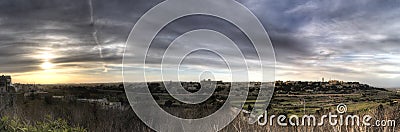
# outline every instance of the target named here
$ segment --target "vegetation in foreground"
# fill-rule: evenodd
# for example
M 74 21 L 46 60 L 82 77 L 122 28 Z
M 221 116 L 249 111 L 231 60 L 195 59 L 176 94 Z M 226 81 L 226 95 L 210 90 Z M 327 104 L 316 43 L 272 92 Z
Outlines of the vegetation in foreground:
M 4 131 L 23 132 L 43 132 L 47 131 L 48 132 L 50 131 L 55 132 L 84 132 L 88 131 L 85 128 L 77 126 L 78 127 L 70 126 L 67 122 L 67 121 L 60 118 L 56 119 L 52 119 L 52 117 L 48 116 L 45 117 L 47 118 L 43 121 L 39 121 L 31 123 L 28 121 L 24 121 L 21 119 L 19 119 L 16 117 L 13 118 L 5 116 L 1 118 L 0 123 L 0 131 Z
M 0 131 L 152 131 L 135 114 L 129 107 L 129 104 L 125 96 L 124 90 L 120 84 L 88 84 L 86 85 L 46 85 L 20 93 L 15 94 L 10 97 L 3 96 L 2 101 L 13 98 L 14 102 L 1 102 L 0 104 L 7 104 L 8 108 L 0 110 L 1 124 Z M 296 114 L 300 116 L 305 112 L 308 114 L 322 115 L 330 112 L 335 112 L 335 106 L 339 103 L 345 103 L 348 107 L 349 114 L 368 114 L 373 116 L 377 119 L 391 119 L 396 120 L 396 127 L 365 127 L 329 126 L 327 125 L 315 127 L 305 126 L 291 126 L 285 127 L 274 125 L 259 126 L 255 124 L 251 125 L 247 123 L 246 115 L 241 115 L 225 128 L 221 131 L 357 131 L 399 131 L 400 114 L 399 104 L 393 102 L 398 101 L 399 93 L 384 90 L 374 89 L 367 90 L 358 90 L 357 93 L 343 94 L 323 94 L 316 96 L 310 96 L 306 94 L 275 94 L 270 103 L 268 114 L 275 114 L 273 115 L 285 114 L 289 115 Z M 171 98 L 160 93 L 154 97 L 164 109 L 174 115 L 184 115 L 181 117 L 202 117 L 208 113 L 212 113 L 218 105 L 211 105 L 208 103 L 194 107 L 189 107 L 177 102 L 170 102 Z M 106 99 L 112 102 L 122 102 L 121 107 L 114 108 L 101 106 L 97 103 L 81 102 L 76 100 L 83 99 Z M 254 104 L 256 96 L 249 96 L 244 109 L 247 109 Z M 210 98 L 218 100 L 225 98 L 220 94 Z M 219 92 L 228 92 L 222 90 Z

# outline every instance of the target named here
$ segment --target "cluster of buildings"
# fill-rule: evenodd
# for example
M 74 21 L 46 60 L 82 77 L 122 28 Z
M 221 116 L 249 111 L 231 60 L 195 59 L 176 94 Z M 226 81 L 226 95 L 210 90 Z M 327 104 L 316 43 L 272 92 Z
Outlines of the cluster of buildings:
M 304 90 L 309 91 L 319 91 L 337 89 L 355 89 L 370 88 L 370 86 L 366 84 L 362 84 L 358 82 L 347 82 L 336 80 L 331 80 L 327 81 L 285 81 L 287 82 L 281 81 L 276 81 L 275 84 L 275 88 L 278 90 L 291 90 L 300 91 Z

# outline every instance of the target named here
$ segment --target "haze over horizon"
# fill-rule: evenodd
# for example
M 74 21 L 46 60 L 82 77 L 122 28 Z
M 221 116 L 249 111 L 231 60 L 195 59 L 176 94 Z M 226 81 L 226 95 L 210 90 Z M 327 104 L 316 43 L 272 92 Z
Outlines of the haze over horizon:
M 323 77 L 327 80 L 331 79 L 347 81 L 357 81 L 377 87 L 400 87 L 400 42 L 400 1 L 394 0 L 377 1 L 373 0 L 351 1 L 342 0 L 334 1 L 303 0 L 297 1 L 283 0 L 279 1 L 259 0 L 246 1 L 237 0 L 251 10 L 258 18 L 264 26 L 273 44 L 276 56 L 276 80 L 283 80 L 318 81 Z M 50 84 L 57 83 L 77 83 L 122 82 L 122 58 L 126 39 L 135 22 L 148 10 L 163 0 L 122 0 L 118 1 L 100 0 L 43 0 L 39 2 L 18 0 L 2 0 L 0 4 L 0 74 L 12 75 L 13 82 Z M 177 20 L 166 26 L 153 41 L 153 48 L 148 56 L 149 68 L 154 68 L 154 74 L 159 74 L 156 65 L 161 59 L 161 55 L 170 42 L 184 33 L 193 29 L 205 28 L 219 31 L 232 39 L 245 54 L 246 60 L 253 61 L 256 57 L 250 43 L 242 40 L 243 34 L 233 25 L 226 21 L 214 17 L 198 15 L 185 17 Z M 215 80 L 230 80 L 226 74 L 223 61 L 214 54 L 206 52 L 197 52 L 184 61 L 184 70 L 191 72 L 182 75 L 183 80 L 198 80 L 199 76 L 190 74 L 205 69 L 215 69 Z M 133 72 L 138 69 L 133 63 L 123 64 Z M 149 75 L 150 80 L 159 80 L 159 78 Z M 243 61 L 231 62 L 240 66 Z M 250 73 L 255 76 L 253 80 L 257 80 L 257 73 Z M 230 48 L 220 46 L 221 49 L 230 50 Z M 130 53 L 125 55 L 136 56 Z
M 80 84 L 107 84 L 120 83 L 124 83 L 121 81 L 112 81 L 108 82 L 75 82 L 57 83 L 35 83 L 37 82 L 29 83 L 21 83 L 24 84 L 28 84 L 45 85 L 57 85 Z M 275 80 L 278 81 L 284 81 L 282 82 L 290 81 L 294 81 L 311 82 L 321 82 L 321 80 Z M 371 85 L 367 83 L 361 82 L 358 83 L 365 84 L 366 84 L 372 87 L 381 88 L 398 89 L 400 89 L 400 87 L 378 87 Z M 167 81 L 157 80 L 154 80 L 150 81 L 147 82 L 169 82 Z M 185 81 L 181 81 L 184 82 L 200 82 L 196 80 L 187 80 Z M 350 80 L 349 81 L 343 80 L 338 80 L 336 81 L 351 82 L 355 82 Z M 211 80 L 214 81 L 220 81 L 227 82 L 231 82 L 233 81 L 215 80 Z M 130 83 L 143 83 L 141 82 L 127 82 Z M 257 81 L 248 81 L 251 82 L 259 82 Z M 13 82 L 15 85 L 15 83 L 19 83 L 22 84 L 19 82 Z M 325 82 L 328 82 L 330 80 L 325 80 Z M 171 81 L 173 80 L 168 80 Z M 174 80 L 173 82 L 175 82 Z

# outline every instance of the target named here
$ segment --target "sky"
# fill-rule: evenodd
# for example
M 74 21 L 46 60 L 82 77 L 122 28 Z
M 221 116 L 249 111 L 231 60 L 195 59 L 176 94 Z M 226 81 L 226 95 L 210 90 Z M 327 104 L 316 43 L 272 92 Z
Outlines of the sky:
M 337 0 L 333 1 L 323 0 L 237 0 L 255 14 L 267 31 L 272 43 L 275 53 L 276 61 L 275 80 L 294 80 L 311 81 L 334 79 L 348 81 L 357 81 L 379 87 L 400 87 L 400 32 L 400 0 L 361 0 L 357 1 Z M 12 75 L 13 82 L 28 83 L 83 83 L 106 82 L 122 82 L 122 58 L 127 38 L 136 21 L 147 11 L 162 1 L 158 0 L 42 0 L 1 0 L 0 7 L 0 74 Z M 246 61 L 252 62 L 257 57 L 251 44 L 240 30 L 229 22 L 210 16 L 198 15 L 185 17 L 174 21 L 161 30 L 153 41 L 149 51 L 147 62 L 151 68 L 155 68 L 154 75 L 158 75 L 157 66 L 151 67 L 160 63 L 162 55 L 170 43 L 183 34 L 194 29 L 206 29 L 215 30 L 229 37 L 240 49 L 244 54 Z M 181 77 L 190 80 L 196 80 L 198 76 L 194 76 L 190 74 L 201 74 L 205 69 L 215 72 L 215 79 L 230 78 L 221 74 L 226 71 L 226 65 L 218 55 L 205 51 L 199 51 L 191 54 L 182 63 L 183 70 Z M 234 50 L 221 43 L 212 43 L 212 47 L 229 51 Z M 128 62 L 123 65 L 133 72 L 139 68 L 135 67 L 135 62 Z M 187 40 L 194 44 L 205 45 L 210 44 L 201 41 Z M 231 66 L 242 65 L 244 61 L 234 61 Z M 124 55 L 135 58 L 135 53 L 129 53 Z M 178 47 L 174 52 L 180 52 Z M 182 46 L 182 50 L 189 47 Z

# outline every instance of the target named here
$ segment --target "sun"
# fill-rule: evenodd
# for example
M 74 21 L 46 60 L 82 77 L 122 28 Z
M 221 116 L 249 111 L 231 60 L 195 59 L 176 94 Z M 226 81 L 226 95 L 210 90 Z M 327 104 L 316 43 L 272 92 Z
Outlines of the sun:
M 47 62 L 43 62 L 40 66 L 42 69 L 47 70 L 52 69 L 54 66 L 54 64 L 50 62 L 46 61 Z

